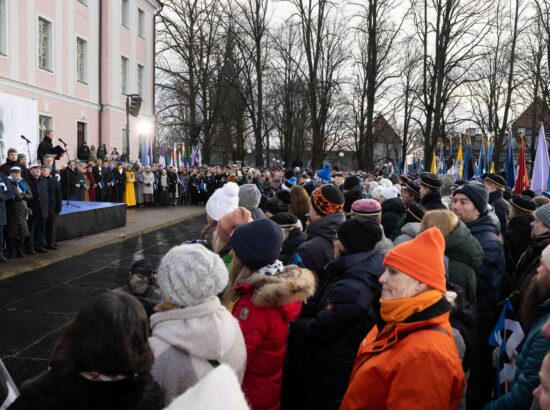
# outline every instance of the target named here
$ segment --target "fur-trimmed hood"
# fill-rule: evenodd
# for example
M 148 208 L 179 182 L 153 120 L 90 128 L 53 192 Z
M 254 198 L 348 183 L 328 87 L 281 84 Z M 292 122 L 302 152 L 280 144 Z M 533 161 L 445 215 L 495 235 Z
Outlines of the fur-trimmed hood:
M 282 307 L 291 303 L 299 301 L 304 301 L 314 294 L 316 286 L 314 274 L 310 270 L 301 268 L 295 265 L 289 265 L 284 268 L 283 272 L 277 275 L 269 276 L 255 272 L 249 277 L 237 283 L 235 290 L 251 294 L 251 299 L 253 304 L 259 307 Z

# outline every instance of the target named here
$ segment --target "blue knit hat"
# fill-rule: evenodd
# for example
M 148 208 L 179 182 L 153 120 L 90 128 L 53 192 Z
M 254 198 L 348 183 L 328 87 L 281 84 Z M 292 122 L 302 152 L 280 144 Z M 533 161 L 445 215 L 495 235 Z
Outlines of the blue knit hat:
M 323 184 L 327 184 L 331 182 L 331 167 L 329 163 L 326 163 L 323 169 L 319 170 L 316 175 L 317 179 Z
M 487 211 L 487 207 L 489 199 L 489 193 L 486 187 L 482 184 L 475 182 L 469 182 L 458 187 L 453 194 L 454 197 L 457 194 L 462 194 L 469 198 L 470 200 L 477 209 L 482 217 Z
M 280 227 L 276 223 L 269 219 L 265 218 L 261 218 L 246 224 L 238 226 L 233 233 L 230 240 L 231 247 L 240 261 L 249 268 L 255 271 L 260 269 L 275 262 L 279 256 L 283 242 L 283 233 Z

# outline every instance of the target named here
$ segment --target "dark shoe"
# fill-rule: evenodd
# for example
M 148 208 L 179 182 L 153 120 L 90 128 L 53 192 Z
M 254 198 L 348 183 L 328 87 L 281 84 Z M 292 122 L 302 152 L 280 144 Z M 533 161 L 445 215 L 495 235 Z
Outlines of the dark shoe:
M 12 259 L 13 259 L 15 255 L 12 253 L 8 252 L 6 255 L 7 258 Z
M 0 254 L 0 262 L 7 262 L 7 261 L 6 257 L 2 254 Z
M 35 255 L 37 252 L 34 250 L 27 250 L 24 252 L 30 255 Z
M 51 250 L 56 250 L 58 249 L 56 245 L 48 245 L 47 244 L 46 249 Z
M 22 252 L 17 252 L 16 255 L 17 258 L 25 258 L 25 257 Z
M 38 249 L 35 251 L 38 253 L 48 253 L 48 251 L 46 249 L 42 248 Z

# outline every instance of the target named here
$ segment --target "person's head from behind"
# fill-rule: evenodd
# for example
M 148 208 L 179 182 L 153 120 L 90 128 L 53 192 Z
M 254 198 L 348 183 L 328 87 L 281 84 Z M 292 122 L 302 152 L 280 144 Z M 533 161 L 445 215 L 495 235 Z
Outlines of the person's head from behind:
M 150 280 L 154 280 L 155 276 L 154 270 L 151 261 L 147 258 L 143 257 L 143 255 L 139 254 L 134 257 L 131 267 L 130 268 L 129 277 L 130 281 L 133 275 L 140 275 L 145 277 Z
M 299 186 L 295 186 L 290 189 L 290 194 L 291 202 L 288 211 L 299 218 L 303 217 L 309 212 L 309 208 L 311 204 L 310 198 L 305 188 Z
M 328 215 L 337 214 L 342 212 L 345 199 L 343 193 L 333 185 L 329 184 L 326 184 L 314 190 L 311 197 L 311 204 L 309 212 L 310 221 L 314 222 Z
M 485 215 L 487 212 L 487 206 L 489 198 L 489 192 L 485 186 L 476 182 L 470 182 L 458 187 L 453 194 L 452 201 L 452 208 L 454 213 L 465 223 L 469 223 L 474 221 Z
M 537 208 L 536 203 L 530 198 L 526 196 L 518 195 L 520 196 L 514 196 L 510 201 L 510 219 L 518 217 L 526 218 L 532 221 L 534 218 L 534 213 Z
M 153 353 L 148 343 L 149 329 L 147 315 L 141 303 L 134 297 L 126 292 L 115 290 L 101 290 L 94 293 L 81 307 L 76 317 L 67 327 L 60 341 L 54 349 L 50 362 L 51 369 L 63 375 L 72 376 L 82 372 L 93 372 L 108 376 L 122 376 L 129 379 L 136 379 L 149 375 L 154 359 Z
M 353 202 L 351 209 L 351 218 L 368 218 L 373 220 L 379 224 L 381 223 L 381 212 L 382 214 L 381 206 L 379 202 L 373 199 L 361 199 Z
M 550 352 L 547 352 L 542 363 L 541 367 L 539 372 L 540 382 L 539 386 L 533 391 L 533 395 L 538 399 L 540 408 L 542 410 L 550 410 Z
M 436 290 L 444 294 L 446 290 L 444 259 L 445 242 L 442 233 L 436 228 L 429 228 L 411 241 L 399 245 L 388 252 L 384 260 L 385 270 L 379 281 L 382 286 L 381 299 L 387 301 L 413 297 L 430 290 Z
M 333 243 L 335 257 L 372 251 L 376 245 L 382 238 L 382 231 L 378 222 L 368 218 L 352 218 L 341 224 L 337 233 L 337 238 Z
M 451 211 L 447 210 L 433 210 L 425 213 L 421 223 L 420 231 L 424 231 L 432 227 L 438 228 L 444 237 L 447 237 L 450 233 L 454 231 L 459 222 L 458 216 Z

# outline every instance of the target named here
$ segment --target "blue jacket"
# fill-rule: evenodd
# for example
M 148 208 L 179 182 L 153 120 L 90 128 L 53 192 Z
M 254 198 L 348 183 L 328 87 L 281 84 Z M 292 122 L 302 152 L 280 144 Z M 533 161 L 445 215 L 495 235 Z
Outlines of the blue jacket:
M 477 289 L 476 293 L 477 305 L 478 330 L 481 334 L 490 332 L 491 322 L 493 311 L 499 300 L 500 287 L 505 268 L 505 258 L 503 245 L 498 236 L 500 231 L 487 213 L 476 220 L 466 224 L 473 236 L 477 239 L 481 246 L 484 254 L 482 264 L 475 269 L 477 284 Z
M 287 408 L 302 409 L 335 409 L 343 397 L 347 387 L 359 345 L 377 319 L 375 306 L 379 297 L 380 287 L 378 280 L 384 271 L 383 263 L 384 255 L 376 250 L 339 257 L 326 266 L 327 277 L 324 286 L 319 291 L 313 302 L 304 305 L 301 319 L 291 324 L 291 335 L 289 341 L 288 360 L 294 364 L 300 363 L 302 367 L 296 365 L 290 382 L 294 391 L 293 405 Z
M 484 410 L 529 410 L 533 399 L 532 392 L 540 383 L 539 373 L 544 357 L 550 348 L 550 341 L 542 336 L 541 331 L 543 325 L 550 317 L 550 298 L 543 303 L 538 307 L 545 312 L 546 312 L 535 324 L 529 332 L 518 356 L 516 364 L 517 368 L 514 375 L 514 379 L 509 392 L 501 397 L 485 406 Z

